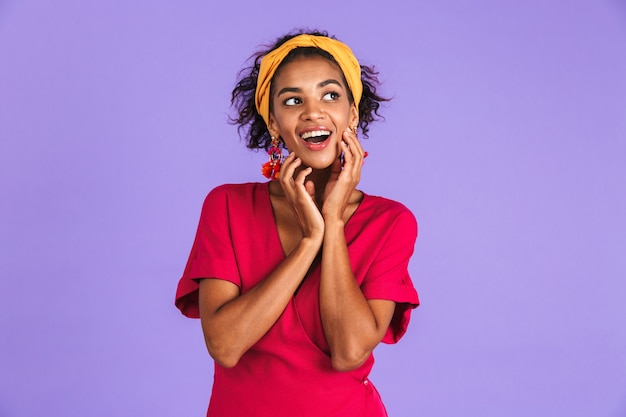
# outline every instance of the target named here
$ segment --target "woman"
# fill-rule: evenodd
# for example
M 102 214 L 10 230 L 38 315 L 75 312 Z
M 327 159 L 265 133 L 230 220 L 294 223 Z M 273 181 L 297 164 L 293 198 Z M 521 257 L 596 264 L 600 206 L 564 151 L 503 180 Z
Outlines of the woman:
M 385 409 L 368 376 L 373 364 L 372 351 L 379 342 L 394 343 L 405 333 L 411 309 L 418 305 L 418 296 L 406 271 L 418 230 L 413 214 L 400 203 L 365 194 L 357 189 L 365 155 L 357 136 L 357 125 L 366 135 L 369 123 L 375 119 L 381 98 L 376 93 L 376 72 L 360 64 L 346 45 L 321 33 L 297 33 L 280 38 L 273 47 L 256 55 L 253 65 L 245 71 L 233 93 L 233 104 L 239 115 L 234 121 L 249 135 L 248 147 L 267 149 L 271 160 L 263 167 L 271 182 L 218 186 L 206 197 L 193 247 L 176 295 L 176 304 L 187 317 L 200 317 L 208 351 L 215 361 L 215 375 L 208 417 L 314 417 L 386 416 Z M 281 148 L 286 148 L 289 154 L 283 161 Z

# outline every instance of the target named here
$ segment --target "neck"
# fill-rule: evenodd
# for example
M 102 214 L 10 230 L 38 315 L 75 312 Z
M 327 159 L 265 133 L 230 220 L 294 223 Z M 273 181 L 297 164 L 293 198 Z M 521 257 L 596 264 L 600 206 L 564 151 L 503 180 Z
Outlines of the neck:
M 315 195 L 315 199 L 317 206 L 322 208 L 325 191 L 326 186 L 330 178 L 331 172 L 331 168 L 330 167 L 320 170 L 313 169 L 313 171 L 307 176 L 305 180 L 305 184 L 310 182 L 314 185 Z M 301 171 L 304 167 L 295 170 L 294 177 Z

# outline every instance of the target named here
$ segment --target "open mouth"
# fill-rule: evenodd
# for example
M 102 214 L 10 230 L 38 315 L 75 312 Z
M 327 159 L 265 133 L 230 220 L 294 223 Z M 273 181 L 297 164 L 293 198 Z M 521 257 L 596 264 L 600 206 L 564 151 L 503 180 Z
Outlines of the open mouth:
M 331 132 L 327 130 L 318 130 L 314 131 L 308 131 L 302 134 L 301 137 L 304 140 L 309 143 L 319 143 L 323 142 L 329 138 L 331 134 Z

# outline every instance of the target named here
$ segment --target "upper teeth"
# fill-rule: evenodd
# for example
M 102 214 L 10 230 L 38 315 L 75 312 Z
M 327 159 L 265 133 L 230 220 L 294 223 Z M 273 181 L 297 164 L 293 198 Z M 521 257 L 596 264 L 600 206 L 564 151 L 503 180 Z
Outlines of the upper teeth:
M 315 131 L 308 131 L 302 134 L 302 139 L 307 139 L 313 137 L 323 136 L 326 135 L 326 136 L 330 135 L 331 132 L 326 130 L 319 130 Z

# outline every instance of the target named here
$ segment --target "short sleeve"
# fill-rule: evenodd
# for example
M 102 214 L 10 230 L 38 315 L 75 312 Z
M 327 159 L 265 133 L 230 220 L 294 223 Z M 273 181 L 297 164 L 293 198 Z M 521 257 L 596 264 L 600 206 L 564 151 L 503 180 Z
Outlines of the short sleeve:
M 204 202 L 193 246 L 183 274 L 179 281 L 176 293 L 175 304 L 185 316 L 192 318 L 199 318 L 198 295 L 199 285 L 198 280 L 204 278 L 217 278 L 229 281 L 241 287 L 241 280 L 237 266 L 229 224 L 229 205 L 227 188 L 220 186 L 210 192 Z
M 408 272 L 409 261 L 414 251 L 414 247 L 417 236 L 417 223 L 414 216 L 408 209 L 404 208 L 394 219 L 392 224 L 388 226 L 388 232 L 384 237 L 384 241 L 376 255 L 369 269 L 361 286 L 362 291 L 367 299 L 383 299 L 396 301 L 396 308 L 391 323 L 382 341 L 386 343 L 396 343 L 406 332 L 410 318 L 411 310 L 419 305 L 419 299 Z

